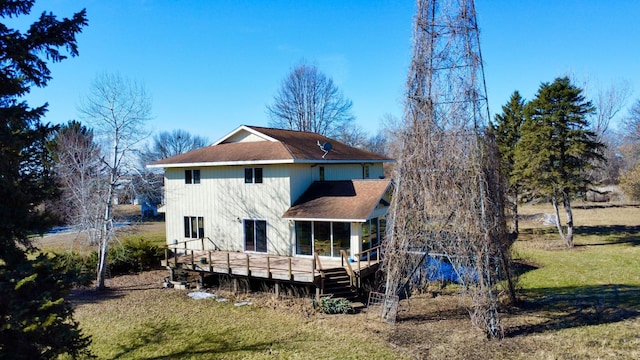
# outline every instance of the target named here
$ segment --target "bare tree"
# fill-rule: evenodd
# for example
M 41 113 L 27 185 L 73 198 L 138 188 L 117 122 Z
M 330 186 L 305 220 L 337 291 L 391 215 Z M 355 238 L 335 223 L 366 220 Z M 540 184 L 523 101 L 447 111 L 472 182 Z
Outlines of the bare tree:
M 598 86 L 595 90 L 595 94 L 591 96 L 593 105 L 595 106 L 595 112 L 590 116 L 589 121 L 591 125 L 591 130 L 598 136 L 597 141 L 602 141 L 609 130 L 610 123 L 620 112 L 626 105 L 631 93 L 631 87 L 628 81 L 623 81 L 610 85 L 607 89 L 603 89 Z M 585 84 L 585 89 L 589 89 L 588 84 Z
M 170 132 L 164 131 L 159 133 L 154 136 L 151 144 L 146 144 L 141 154 L 141 160 L 144 166 L 154 161 L 181 154 L 193 150 L 207 146 L 209 140 L 205 137 L 194 135 L 182 129 L 177 129 Z
M 96 287 L 102 290 L 105 286 L 105 281 L 108 249 L 110 241 L 114 235 L 114 217 L 112 207 L 117 188 L 122 176 L 134 168 L 134 154 L 140 144 L 148 135 L 144 125 L 151 116 L 151 100 L 143 86 L 119 75 L 103 74 L 96 78 L 92 85 L 89 94 L 81 101 L 79 112 L 84 119 L 92 125 L 97 135 L 103 142 L 105 156 L 102 161 L 108 170 L 108 185 L 104 199 L 104 211 L 98 243 L 98 263 Z
M 67 222 L 78 226 L 81 231 L 87 234 L 89 243 L 95 245 L 100 241 L 104 213 L 107 201 L 106 197 L 108 186 L 108 173 L 100 148 L 94 141 L 94 132 L 76 121 L 71 121 L 62 126 L 55 134 L 51 151 L 53 156 L 55 177 L 62 191 L 59 208 Z
M 343 96 L 331 78 L 320 72 L 315 65 L 310 65 L 302 61 L 296 66 L 282 82 L 273 104 L 267 106 L 267 112 L 271 119 L 270 126 L 287 129 L 314 132 L 330 137 L 334 137 L 344 125 L 352 124 L 354 117 L 351 112 L 352 102 Z
M 139 155 L 139 168 L 131 183 L 131 191 L 139 201 L 145 214 L 145 207 L 154 207 L 162 202 L 164 179 L 162 172 L 154 169 L 150 170 L 145 167 L 152 162 L 177 155 L 206 146 L 210 141 L 205 137 L 194 135 L 184 130 L 177 129 L 170 132 L 166 131 L 161 132 L 155 135 L 150 144 L 146 143 Z
M 612 120 L 619 116 L 621 111 L 626 105 L 631 93 L 631 88 L 629 82 L 625 81 L 620 81 L 604 90 L 599 87 L 596 88 L 595 93 L 591 98 L 596 110 L 589 118 L 591 129 L 597 136 L 596 141 L 601 142 L 606 145 L 602 153 L 604 160 L 593 164 L 594 168 L 588 171 L 588 176 L 594 184 L 613 184 L 618 182 L 622 161 L 619 150 L 621 144 L 617 135 L 611 133 L 610 124 Z M 595 188 L 593 190 L 597 192 Z

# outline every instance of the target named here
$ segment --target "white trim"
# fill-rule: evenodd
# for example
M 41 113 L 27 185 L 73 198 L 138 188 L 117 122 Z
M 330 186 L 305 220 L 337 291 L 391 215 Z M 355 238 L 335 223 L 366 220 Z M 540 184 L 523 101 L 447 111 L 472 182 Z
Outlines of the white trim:
M 259 165 L 282 164 L 353 164 L 362 163 L 364 160 L 331 160 L 297 159 L 284 159 L 280 160 L 260 160 L 238 161 L 210 162 L 182 163 L 154 164 L 146 165 L 147 168 L 170 168 L 193 167 L 207 167 L 224 166 L 247 165 Z M 395 160 L 368 160 L 365 162 L 376 163 L 395 162 Z M 385 180 L 383 179 L 361 179 L 364 180 Z
M 297 221 L 304 221 L 325 222 L 345 222 L 352 223 L 354 222 L 359 223 L 363 223 L 369 220 L 369 219 L 337 219 L 330 218 L 332 219 L 322 218 L 296 218 L 284 217 L 282 218 L 286 220 Z
M 242 125 L 237 128 L 220 139 L 212 144 L 211 146 L 214 146 L 219 144 L 223 142 L 228 139 L 242 130 L 246 131 L 252 134 L 260 137 L 268 141 L 274 142 L 278 142 L 279 141 L 275 139 L 260 132 L 245 125 Z

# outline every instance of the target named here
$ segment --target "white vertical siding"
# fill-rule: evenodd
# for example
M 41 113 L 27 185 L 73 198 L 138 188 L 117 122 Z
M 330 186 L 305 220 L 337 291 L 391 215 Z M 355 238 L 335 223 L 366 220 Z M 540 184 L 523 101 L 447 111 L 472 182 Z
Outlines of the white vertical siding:
M 311 164 L 295 164 L 289 165 L 290 183 L 291 188 L 290 195 L 290 203 L 293 204 L 304 192 L 311 184 L 314 180 L 314 173 L 317 174 L 319 170 L 318 166 L 313 166 L 313 168 Z
M 270 254 L 290 255 L 291 247 L 288 221 L 282 219 L 282 215 L 289 207 L 290 192 L 289 171 L 285 165 L 263 166 L 263 184 L 244 184 L 244 166 L 201 167 L 201 184 L 184 184 L 184 169 L 167 169 L 165 175 L 167 243 L 172 243 L 174 239 L 184 241 L 183 216 L 204 216 L 205 236 L 210 238 L 219 248 L 230 251 L 244 251 L 243 219 L 267 220 L 267 247 Z M 200 245 L 195 241 L 194 247 Z

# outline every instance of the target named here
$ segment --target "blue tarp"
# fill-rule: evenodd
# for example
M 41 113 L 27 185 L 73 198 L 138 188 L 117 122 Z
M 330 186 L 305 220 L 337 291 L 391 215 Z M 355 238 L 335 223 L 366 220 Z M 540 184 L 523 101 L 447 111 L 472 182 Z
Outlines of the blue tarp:
M 461 283 L 458 273 L 459 274 L 464 277 L 464 280 L 469 281 L 477 281 L 478 277 L 476 272 L 471 268 L 461 267 L 456 270 L 450 262 L 445 259 L 437 258 L 428 256 L 425 260 L 422 270 L 427 281 L 439 281 Z

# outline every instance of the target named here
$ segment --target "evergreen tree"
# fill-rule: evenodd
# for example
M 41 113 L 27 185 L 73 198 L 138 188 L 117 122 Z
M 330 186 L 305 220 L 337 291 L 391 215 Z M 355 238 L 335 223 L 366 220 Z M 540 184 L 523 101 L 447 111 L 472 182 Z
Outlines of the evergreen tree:
M 539 89 L 535 99 L 531 101 L 525 110 L 526 119 L 522 126 L 521 138 L 516 148 L 515 155 L 514 177 L 532 196 L 549 200 L 554 207 L 557 227 L 561 237 L 568 247 L 573 247 L 573 218 L 570 200 L 574 196 L 585 192 L 589 182 L 584 170 L 593 167 L 594 160 L 603 160 L 602 153 L 604 145 L 597 141 L 595 133 L 589 130 L 587 116 L 595 110 L 590 101 L 585 100 L 581 89 L 571 84 L 568 77 L 554 79 L 553 83 L 543 83 Z M 567 220 L 565 233 L 561 225 L 558 208 L 558 201 L 561 201 L 565 210 Z
M 516 176 L 514 176 L 514 160 L 516 147 L 521 135 L 521 127 L 525 117 L 524 111 L 525 107 L 525 102 L 520 95 L 518 91 L 515 91 L 507 104 L 502 106 L 502 113 L 495 116 L 496 125 L 491 124 L 492 129 L 496 135 L 496 141 L 500 154 L 500 171 L 502 175 L 507 181 L 508 185 L 507 190 L 507 195 L 512 214 L 514 235 L 518 235 L 518 205 L 519 185 Z
M 0 319 L 0 358 L 55 358 L 59 354 L 66 353 L 75 356 L 84 352 L 89 340 L 81 335 L 77 323 L 72 321 L 72 306 L 64 300 L 68 286 L 63 276 L 56 275 L 52 264 L 43 256 L 32 255 L 36 250 L 29 240 L 30 234 L 43 232 L 51 223 L 49 214 L 38 207 L 56 194 L 56 187 L 50 170 L 51 160 L 45 144 L 55 127 L 40 121 L 46 110 L 46 104 L 32 109 L 20 98 L 30 91 L 31 86 L 44 87 L 51 78 L 46 61 L 58 62 L 66 58 L 61 47 L 71 56 L 77 55 L 76 36 L 87 23 L 85 10 L 77 13 L 70 19 L 57 20 L 53 14 L 44 13 L 24 32 L 6 27 L 4 19 L 30 14 L 34 1 L 19 1 L 5 1 L 0 3 L 0 67 L 0 120 L 0 198 L 4 201 L 0 211 Z

